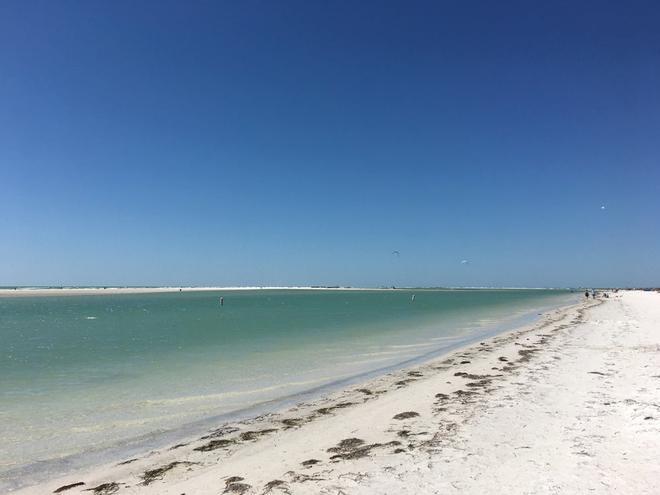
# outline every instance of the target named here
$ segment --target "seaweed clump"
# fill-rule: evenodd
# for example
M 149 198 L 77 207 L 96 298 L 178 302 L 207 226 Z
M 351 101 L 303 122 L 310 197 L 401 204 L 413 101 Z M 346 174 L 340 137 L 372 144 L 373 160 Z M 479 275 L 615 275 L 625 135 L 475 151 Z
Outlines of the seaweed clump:
M 324 415 L 330 414 L 332 412 L 337 409 L 340 409 L 352 406 L 355 403 L 349 402 L 343 402 L 335 405 L 322 408 L 316 410 L 317 413 Z
M 419 416 L 419 413 L 418 413 L 414 411 L 405 411 L 407 412 L 402 412 L 397 414 L 392 418 L 396 420 L 401 420 Z
M 262 493 L 266 494 L 271 493 L 272 490 L 277 488 L 281 489 L 284 493 L 290 493 L 290 492 L 287 487 L 287 483 L 286 482 L 282 480 L 276 479 L 266 483 L 264 492 Z
M 194 464 L 190 462 L 175 461 L 168 464 L 159 468 L 154 469 L 150 470 L 144 472 L 142 476 L 142 485 L 148 485 L 154 481 L 162 479 L 163 475 L 176 467 L 180 465 L 187 466 Z
M 251 485 L 237 481 L 231 482 L 227 480 L 225 489 L 223 493 L 229 493 L 241 495 L 247 492 L 251 487 Z M 236 478 L 240 478 L 241 482 L 244 479 L 240 477 L 233 477 L 229 479 Z
M 120 489 L 118 483 L 112 482 L 108 482 L 110 483 L 105 483 L 97 486 L 93 488 L 88 489 L 85 491 L 93 491 L 94 495 L 111 495 L 115 493 Z
M 368 456 L 373 449 L 394 446 L 400 446 L 402 442 L 396 441 L 392 441 L 384 444 L 378 443 L 369 444 L 365 445 L 365 441 L 357 438 L 349 438 L 341 441 L 339 443 L 336 447 L 329 448 L 327 451 L 336 454 L 330 457 L 331 460 L 345 460 L 362 458 Z
M 62 486 L 56 489 L 53 493 L 60 493 L 75 487 L 81 486 L 86 484 L 83 482 L 77 482 L 71 484 Z
M 235 440 L 231 439 L 218 439 L 216 440 L 212 440 L 208 443 L 194 449 L 192 450 L 204 452 L 212 451 L 218 449 L 227 447 L 235 443 Z
M 255 440 L 262 436 L 275 432 L 278 429 L 272 428 L 268 429 L 259 430 L 251 431 L 247 431 L 240 434 L 240 439 L 244 441 L 250 441 Z

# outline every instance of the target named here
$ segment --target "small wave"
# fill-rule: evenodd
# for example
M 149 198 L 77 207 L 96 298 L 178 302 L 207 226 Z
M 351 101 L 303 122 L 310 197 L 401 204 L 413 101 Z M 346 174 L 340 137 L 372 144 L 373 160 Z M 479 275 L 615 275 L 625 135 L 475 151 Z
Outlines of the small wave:
M 464 336 L 445 336 L 443 337 L 434 337 L 430 339 L 431 341 L 438 342 L 450 342 L 463 340 Z
M 388 351 L 367 352 L 357 354 L 353 357 L 367 357 L 388 356 L 395 356 L 400 355 L 400 351 L 392 350 Z
M 95 316 L 86 316 L 85 319 L 90 320 L 95 320 L 98 318 Z
M 70 428 L 71 433 L 78 433 L 82 434 L 100 432 L 104 431 L 140 427 L 152 424 L 160 425 L 167 421 L 180 420 L 184 420 L 192 415 L 188 412 L 183 411 L 170 414 L 166 414 L 150 417 L 142 417 L 134 419 L 117 419 L 104 423 L 96 423 L 88 425 L 77 425 Z
M 384 357 L 358 360 L 354 358 L 338 363 L 343 366 L 355 365 L 362 365 L 379 363 L 383 363 L 392 362 L 393 356 L 388 357 Z M 405 359 L 414 356 L 414 353 L 397 353 L 398 357 Z
M 430 347 L 436 345 L 433 343 L 421 343 L 417 344 L 398 344 L 386 346 L 389 348 L 395 348 L 399 349 L 409 348 L 413 348 Z
M 148 406 L 195 402 L 213 400 L 225 399 L 268 392 L 280 389 L 301 386 L 308 386 L 322 383 L 328 380 L 329 376 L 313 380 L 289 382 L 255 389 L 238 391 L 231 391 L 219 393 L 190 396 L 174 398 L 160 399 L 150 399 L 139 402 L 139 405 L 143 405 Z

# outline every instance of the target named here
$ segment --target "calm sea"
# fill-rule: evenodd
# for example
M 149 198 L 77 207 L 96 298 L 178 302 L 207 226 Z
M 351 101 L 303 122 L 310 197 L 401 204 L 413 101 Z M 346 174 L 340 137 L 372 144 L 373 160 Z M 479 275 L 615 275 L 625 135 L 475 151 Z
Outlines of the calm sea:
M 566 291 L 534 290 L 402 290 L 364 291 L 259 290 L 255 291 L 196 292 L 121 295 L 0 298 L 0 487 L 39 463 L 39 470 L 73 456 L 131 444 L 135 438 L 155 438 L 160 434 L 221 415 L 297 394 L 369 372 L 394 367 L 412 359 L 436 353 L 514 324 L 544 308 L 570 303 L 576 296 Z

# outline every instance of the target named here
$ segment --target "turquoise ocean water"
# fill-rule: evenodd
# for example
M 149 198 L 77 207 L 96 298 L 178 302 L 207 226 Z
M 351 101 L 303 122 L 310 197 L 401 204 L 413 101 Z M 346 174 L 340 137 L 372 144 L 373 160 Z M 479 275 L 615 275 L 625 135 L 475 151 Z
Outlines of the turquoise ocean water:
M 299 394 L 368 373 L 393 367 L 419 357 L 431 355 L 529 319 L 541 310 L 575 301 L 575 295 L 567 291 L 539 290 L 387 290 L 375 291 L 321 290 L 257 290 L 251 291 L 195 292 L 120 295 L 0 298 L 0 486 L 9 486 L 36 469 L 43 473 L 73 465 L 72 459 L 91 459 L 100 452 L 144 445 L 172 432 L 207 426 L 204 421 L 261 404 L 276 405 L 279 398 L 295 399 Z

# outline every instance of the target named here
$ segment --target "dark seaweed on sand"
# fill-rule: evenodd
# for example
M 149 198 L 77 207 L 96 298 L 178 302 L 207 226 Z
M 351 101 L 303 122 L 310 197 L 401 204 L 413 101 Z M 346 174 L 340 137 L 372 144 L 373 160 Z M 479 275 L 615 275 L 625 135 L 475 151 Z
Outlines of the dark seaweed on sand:
M 247 431 L 240 434 L 240 439 L 244 441 L 250 441 L 255 440 L 262 436 L 278 431 L 278 430 L 274 428 L 259 430 L 251 431 Z
M 154 481 L 162 479 L 163 475 L 169 471 L 180 465 L 187 466 L 195 464 L 191 462 L 184 462 L 176 461 L 168 464 L 159 468 L 154 469 L 150 470 L 144 472 L 142 476 L 142 485 L 148 485 Z
M 332 453 L 335 452 L 344 452 L 352 450 L 359 447 L 365 443 L 364 440 L 356 438 L 349 438 L 347 439 L 341 440 L 337 446 L 327 449 L 327 451 Z
M 235 427 L 225 426 L 216 429 L 212 431 L 207 435 L 199 438 L 203 440 L 211 438 L 217 438 L 222 437 L 235 432 L 239 429 Z
M 200 451 L 205 452 L 227 447 L 235 443 L 236 441 L 232 439 L 221 439 L 217 440 L 212 440 L 206 444 L 201 446 L 194 449 L 196 451 Z
M 301 426 L 304 422 L 305 420 L 302 418 L 288 418 L 281 420 L 281 423 L 285 425 L 285 429 L 297 427 Z
M 406 419 L 419 416 L 419 413 L 418 413 L 414 411 L 406 411 L 408 412 L 404 412 L 396 414 L 393 418 L 393 419 L 400 420 Z
M 285 493 L 290 493 L 290 492 L 287 487 L 287 483 L 285 481 L 276 479 L 266 483 L 264 492 L 262 493 L 266 494 L 270 493 L 273 489 L 278 488 L 279 488 Z
M 395 382 L 394 385 L 400 386 L 404 386 L 408 384 L 409 383 L 416 381 L 416 379 L 412 378 L 407 378 L 409 379 L 405 379 Z
M 316 410 L 317 413 L 325 415 L 330 413 L 337 409 L 340 409 L 352 406 L 355 403 L 349 402 L 342 402 L 344 403 L 339 403 L 335 405 L 322 408 Z
M 244 483 L 235 482 L 233 483 L 228 483 L 223 493 L 231 493 L 240 495 L 246 493 L 251 487 L 251 485 Z
M 329 448 L 327 451 L 336 454 L 330 457 L 331 460 L 345 460 L 362 458 L 368 456 L 373 449 L 394 446 L 399 446 L 402 444 L 398 441 L 393 441 L 383 444 L 379 443 L 369 444 L 365 445 L 364 440 L 356 438 L 349 438 L 341 441 L 339 443 L 336 447 Z
M 89 489 L 84 491 L 92 491 L 96 495 L 110 495 L 116 493 L 119 489 L 119 485 L 114 482 L 105 483 Z
M 401 442 L 395 440 L 384 444 L 378 443 L 370 444 L 358 447 L 352 450 L 345 450 L 338 453 L 330 457 L 331 460 L 345 460 L 356 459 L 360 458 L 365 457 L 370 454 L 372 449 L 378 448 L 391 447 L 395 446 L 397 447 L 401 445 Z
M 53 493 L 60 493 L 75 487 L 81 486 L 86 484 L 83 482 L 77 482 L 71 484 L 62 486 L 56 489 Z
M 227 486 L 233 483 L 236 483 L 244 480 L 244 478 L 240 476 L 231 476 L 225 480 L 225 485 Z

